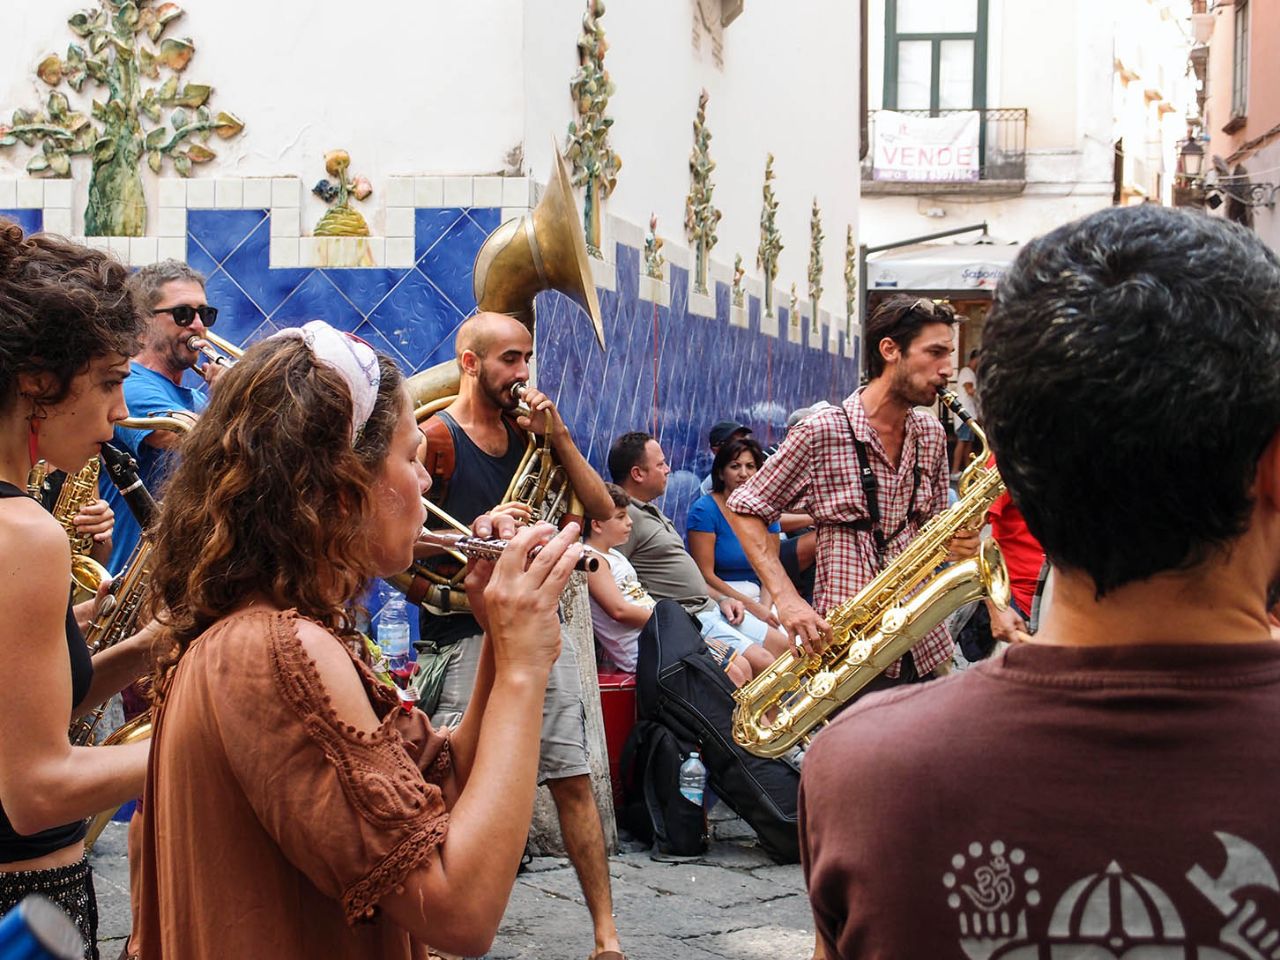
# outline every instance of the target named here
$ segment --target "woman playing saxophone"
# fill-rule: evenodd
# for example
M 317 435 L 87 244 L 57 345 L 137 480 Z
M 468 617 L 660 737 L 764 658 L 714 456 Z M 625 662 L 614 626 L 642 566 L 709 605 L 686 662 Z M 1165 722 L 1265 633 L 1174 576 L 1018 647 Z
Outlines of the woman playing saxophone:
M 83 852 L 84 818 L 137 795 L 143 783 L 147 744 L 101 749 L 73 748 L 66 737 L 69 722 L 146 672 L 149 638 L 135 635 L 91 660 L 69 605 L 71 561 L 68 537 L 55 519 L 24 492 L 30 469 L 39 459 L 71 474 L 81 469 L 112 434 L 112 423 L 126 415 L 121 388 L 142 327 L 126 285 L 127 269 L 104 254 L 47 236 L 24 237 L 18 226 L 0 220 L 0 610 L 5 614 L 0 623 L 0 915 L 31 892 L 40 891 L 73 916 L 87 944 L 86 957 L 95 957 L 96 912 L 91 875 Z

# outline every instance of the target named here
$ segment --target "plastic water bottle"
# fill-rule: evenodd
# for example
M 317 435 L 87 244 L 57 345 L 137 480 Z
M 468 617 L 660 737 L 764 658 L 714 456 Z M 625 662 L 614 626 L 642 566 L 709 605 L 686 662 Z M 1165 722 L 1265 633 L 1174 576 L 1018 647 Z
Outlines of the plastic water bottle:
M 406 682 L 413 668 L 410 662 L 410 629 L 408 609 L 404 597 L 397 593 L 389 598 L 382 608 L 378 618 L 376 641 L 387 661 L 389 672 L 400 682 Z
M 703 806 L 706 781 L 706 770 L 697 751 L 693 751 L 680 767 L 679 774 L 679 791 L 685 799 L 699 807 Z

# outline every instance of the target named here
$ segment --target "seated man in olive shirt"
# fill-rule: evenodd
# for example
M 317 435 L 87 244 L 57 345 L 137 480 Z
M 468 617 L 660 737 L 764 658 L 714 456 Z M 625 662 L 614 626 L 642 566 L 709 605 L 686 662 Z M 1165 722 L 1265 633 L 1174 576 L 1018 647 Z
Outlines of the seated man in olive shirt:
M 1280 646 L 1269 635 L 1268 611 L 1280 583 L 1280 260 L 1254 234 L 1228 222 L 1154 206 L 1105 209 L 1029 243 L 1001 282 L 985 330 L 981 382 L 987 430 L 1011 496 L 1055 567 L 1055 600 L 1034 637 L 957 676 L 868 697 L 850 707 L 812 741 L 801 782 L 802 857 L 820 940 L 831 958 L 1275 957 L 1280 937 L 1280 740 Z
M 652 502 L 664 494 L 670 469 L 659 443 L 645 432 L 629 432 L 616 439 L 607 456 L 611 479 L 632 498 L 628 512 L 633 524 L 627 541 L 615 549 L 631 562 L 644 589 L 655 599 L 674 599 L 699 621 L 703 638 L 721 641 L 743 656 L 755 674 L 769 667 L 788 647 L 785 633 L 747 612 L 740 600 L 726 595 L 712 594 L 696 563 L 686 550 L 674 523 Z

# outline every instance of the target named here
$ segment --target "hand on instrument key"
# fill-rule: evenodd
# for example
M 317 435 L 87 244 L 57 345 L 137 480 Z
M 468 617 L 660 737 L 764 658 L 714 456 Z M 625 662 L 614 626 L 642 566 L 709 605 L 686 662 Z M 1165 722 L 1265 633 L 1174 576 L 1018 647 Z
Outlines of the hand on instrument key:
M 977 555 L 980 543 L 980 533 L 974 530 L 961 529 L 953 535 L 948 545 L 947 562 L 955 562 L 971 558 Z
M 78 534 L 83 535 L 92 535 L 94 542 L 101 542 L 110 538 L 114 527 L 114 512 L 106 501 L 102 499 L 96 499 L 83 506 L 81 510 L 73 517 L 73 523 Z
M 528 505 L 519 501 L 509 501 L 492 508 L 489 512 L 489 517 L 506 516 L 515 520 L 518 525 L 526 525 L 532 522 L 533 516 L 532 511 Z
M 796 649 L 796 655 L 801 656 L 823 652 L 831 642 L 832 630 L 830 624 L 799 596 L 793 597 L 780 597 L 775 599 L 778 617 Z
M 520 427 L 536 434 L 549 433 L 554 436 L 564 434 L 565 426 L 556 407 L 548 396 L 535 388 L 529 386 L 523 395 L 522 400 L 529 408 L 531 415 L 518 417 L 517 422 Z
M 582 554 L 579 524 L 571 523 L 558 533 L 551 524 L 541 523 L 517 531 L 500 559 L 491 565 L 481 603 L 484 627 L 492 645 L 496 669 L 548 671 L 560 652 L 559 601 L 574 566 Z M 531 561 L 528 555 L 536 547 L 542 547 Z M 468 595 L 473 597 L 474 589 L 468 576 Z M 492 532 L 484 534 L 477 523 L 476 535 L 493 536 Z M 503 518 L 499 516 L 497 528 L 501 536 Z

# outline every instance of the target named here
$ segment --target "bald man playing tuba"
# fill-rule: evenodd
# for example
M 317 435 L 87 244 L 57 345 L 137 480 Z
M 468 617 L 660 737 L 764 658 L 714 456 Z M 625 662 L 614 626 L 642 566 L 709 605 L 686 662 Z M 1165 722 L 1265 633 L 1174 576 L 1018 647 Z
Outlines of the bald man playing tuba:
M 529 380 L 534 340 L 525 325 L 505 314 L 484 312 L 467 319 L 459 329 L 455 346 L 461 381 L 456 401 L 421 425 L 427 440 L 420 455 L 433 477 L 432 501 L 455 519 L 468 526 L 481 513 L 508 513 L 526 524 L 533 519 L 525 503 L 503 501 L 522 460 L 531 433 L 543 434 L 582 504 L 587 518 L 608 519 L 614 508 L 603 482 L 582 456 L 549 396 L 529 386 L 519 398 L 530 410 L 529 416 L 517 414 L 518 400 L 512 388 Z M 544 707 L 538 783 L 546 783 L 555 802 L 567 854 L 577 873 L 592 918 L 595 940 L 594 957 L 621 960 L 619 941 L 613 918 L 607 854 L 589 775 L 582 690 L 574 645 L 565 641 L 549 679 Z M 467 707 L 480 665 L 482 630 L 468 609 L 456 609 L 444 614 L 422 612 L 420 627 L 424 654 L 445 660 L 438 702 L 422 704 L 435 723 L 455 727 Z M 454 605 L 457 591 L 429 599 L 436 608 Z M 452 442 L 452 459 L 439 455 Z

